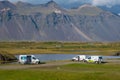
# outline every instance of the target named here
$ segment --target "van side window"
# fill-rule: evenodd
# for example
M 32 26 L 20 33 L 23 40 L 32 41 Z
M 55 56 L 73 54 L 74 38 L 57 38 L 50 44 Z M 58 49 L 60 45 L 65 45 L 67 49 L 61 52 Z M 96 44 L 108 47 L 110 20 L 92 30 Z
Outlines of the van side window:
M 25 57 L 21 57 L 22 60 L 25 60 L 27 58 Z
M 90 59 L 91 59 L 91 57 L 87 58 Z
M 20 58 L 23 59 L 23 57 Z
M 102 59 L 102 57 L 99 57 L 99 59 Z

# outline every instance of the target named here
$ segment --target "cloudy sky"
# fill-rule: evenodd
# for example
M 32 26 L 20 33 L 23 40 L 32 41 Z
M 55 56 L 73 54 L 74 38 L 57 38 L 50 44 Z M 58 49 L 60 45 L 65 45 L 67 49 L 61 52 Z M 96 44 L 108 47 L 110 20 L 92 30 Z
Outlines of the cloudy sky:
M 66 3 L 67 4 L 77 3 L 75 2 L 80 3 L 91 3 L 93 5 L 102 6 L 104 6 L 102 5 L 107 6 L 120 5 L 120 0 L 53 0 L 55 1 L 59 4 L 65 3 L 64 4 Z M 45 3 L 51 0 L 8 0 L 14 2 L 20 1 L 32 3 L 39 4 Z M 0 0 L 0 1 L 4 1 L 2 0 Z

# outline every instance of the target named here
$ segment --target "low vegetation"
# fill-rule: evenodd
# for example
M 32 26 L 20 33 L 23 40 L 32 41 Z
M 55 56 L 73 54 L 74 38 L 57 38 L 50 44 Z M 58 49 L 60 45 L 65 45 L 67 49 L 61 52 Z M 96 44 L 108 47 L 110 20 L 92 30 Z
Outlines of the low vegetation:
M 75 63 L 77 62 L 74 63 L 65 65 L 57 65 L 42 67 L 33 67 L 25 69 L 13 69 L 15 70 L 10 69 L 6 70 L 7 69 L 0 69 L 0 79 L 3 80 L 120 80 L 120 63 L 113 63 L 97 64 Z M 120 48 L 120 44 L 119 42 L 115 43 L 97 43 L 99 42 L 92 43 L 88 43 L 80 42 L 82 43 L 76 42 L 0 42 L 0 53 L 5 55 L 6 53 L 15 54 L 27 54 L 31 53 L 34 54 L 49 53 L 74 54 L 90 54 L 109 55 L 113 55 L 118 52 L 119 52 Z M 0 65 L 0 67 L 3 66 L 14 65 L 15 67 L 19 67 L 19 65 L 17 64 L 8 64 L 6 65 Z M 27 65 L 23 65 L 21 66 L 25 66 Z M 41 63 L 40 65 L 42 65 Z
M 78 64 L 71 64 L 60 66 L 43 67 L 37 68 L 28 69 L 18 70 L 0 70 L 0 79 L 3 80 L 120 80 L 120 64 L 99 64 L 101 65 L 95 64 L 80 64 L 76 63 Z
M 96 55 L 94 54 L 103 55 L 113 55 L 117 52 L 119 52 L 120 48 L 120 44 L 119 42 L 109 43 L 92 42 L 85 42 L 87 43 L 83 42 L 0 42 L 0 51 L 8 52 L 12 54 L 26 54 L 33 53 L 31 54 L 50 53 L 57 53 L 72 54 L 92 54 Z
M 17 59 L 15 56 L 9 53 L 4 51 L 0 51 L 0 64 L 5 63 L 16 61 Z

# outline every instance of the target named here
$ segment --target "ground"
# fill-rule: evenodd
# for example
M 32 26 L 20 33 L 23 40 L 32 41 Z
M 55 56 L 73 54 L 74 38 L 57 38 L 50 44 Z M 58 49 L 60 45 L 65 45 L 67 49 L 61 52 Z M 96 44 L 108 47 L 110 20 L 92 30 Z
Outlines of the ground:
M 23 69 L 36 68 L 48 67 L 52 67 L 64 65 L 71 64 L 87 64 L 89 63 L 85 63 L 76 61 L 77 62 L 69 61 L 51 61 L 53 62 L 48 62 L 41 64 L 36 65 L 38 64 L 30 64 L 26 65 L 20 64 L 17 62 L 16 63 L 4 64 L 0 66 L 0 69 L 12 70 L 17 69 Z M 101 63 L 104 64 L 120 64 L 120 60 L 106 60 L 105 63 Z M 88 64 L 92 64 L 94 63 L 90 63 Z M 98 65 L 99 65 L 99 64 L 98 63 Z
M 87 63 L 78 62 L 66 61 L 59 61 L 45 62 L 45 64 L 31 65 L 23 65 L 15 63 L 7 64 L 0 64 L 0 80 L 120 80 L 120 59 L 115 59 L 111 60 L 107 60 L 106 63 L 101 64 Z M 3 51 L 7 52 L 11 54 L 24 54 L 35 53 L 33 54 L 40 53 L 56 53 L 63 54 L 61 53 L 72 54 L 83 54 L 106 55 L 113 55 L 120 50 L 120 45 L 119 41 L 118 43 L 84 43 L 74 42 L 76 43 L 66 42 L 0 42 L 0 52 L 4 52 Z
M 110 59 L 108 63 L 101 64 L 85 63 L 77 62 L 67 61 L 63 61 L 47 62 L 46 64 L 32 65 L 28 65 L 12 64 L 6 64 L 0 65 L 0 79 L 3 80 L 120 80 L 120 60 L 116 60 L 112 61 Z

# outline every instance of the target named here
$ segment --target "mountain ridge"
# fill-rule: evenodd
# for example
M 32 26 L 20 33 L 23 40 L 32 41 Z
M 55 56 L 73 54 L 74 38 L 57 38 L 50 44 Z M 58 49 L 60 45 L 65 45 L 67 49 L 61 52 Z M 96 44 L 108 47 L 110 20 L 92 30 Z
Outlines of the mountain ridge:
M 8 1 L 0 1 L 0 10 L 5 8 L 9 8 L 15 10 L 16 8 L 16 6 L 12 3 Z
M 6 9 L 9 8 L 9 4 L 5 9 L 7 10 L 3 11 L 0 11 L 0 40 L 3 41 L 47 41 L 83 41 L 87 42 L 98 41 L 119 41 L 120 39 L 120 34 L 119 36 L 120 30 L 119 24 L 120 26 L 120 17 L 117 16 L 107 11 L 105 11 L 97 7 L 89 5 L 80 7 L 78 9 L 70 10 L 61 8 L 57 3 L 53 1 L 54 2 L 49 2 L 45 4 L 39 5 L 33 5 L 25 3 L 22 3 L 21 6 L 16 5 L 15 6 L 16 9 L 10 10 L 12 9 Z M 13 3 L 7 2 L 10 3 L 12 5 L 14 5 Z M 1 8 L 1 4 L 0 6 Z

